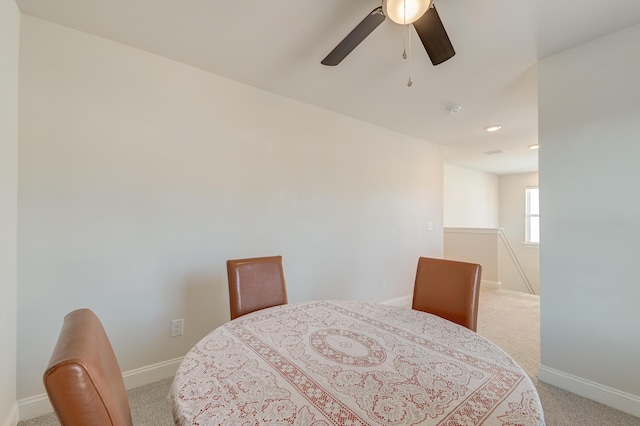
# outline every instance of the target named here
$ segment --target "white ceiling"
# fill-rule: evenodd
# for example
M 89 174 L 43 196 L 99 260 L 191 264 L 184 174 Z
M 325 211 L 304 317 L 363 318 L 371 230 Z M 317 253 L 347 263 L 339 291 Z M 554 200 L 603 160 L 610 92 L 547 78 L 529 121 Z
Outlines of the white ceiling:
M 526 148 L 537 141 L 537 59 L 640 22 L 640 0 L 436 0 L 437 9 L 457 53 L 451 60 L 433 67 L 414 30 L 410 29 L 411 57 L 407 61 L 401 58 L 405 37 L 403 27 L 386 20 L 337 67 L 322 66 L 320 62 L 369 12 L 381 4 L 381 0 L 228 0 L 15 0 L 22 12 L 179 61 L 240 82 L 442 145 L 448 163 L 499 174 L 537 170 L 537 153 Z M 496 123 L 504 126 L 501 131 L 489 135 L 483 128 Z M 459 114 L 448 114 L 447 106 L 462 105 Z M 505 151 L 494 156 L 483 153 L 495 150 Z M 409 75 L 414 85 L 406 87 Z

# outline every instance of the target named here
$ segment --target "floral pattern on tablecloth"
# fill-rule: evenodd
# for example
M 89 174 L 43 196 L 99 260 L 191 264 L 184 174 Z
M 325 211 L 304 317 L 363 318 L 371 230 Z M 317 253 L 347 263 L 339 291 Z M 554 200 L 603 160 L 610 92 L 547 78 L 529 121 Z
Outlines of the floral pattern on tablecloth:
M 504 352 L 478 334 L 436 316 L 409 309 L 363 302 L 341 301 L 321 301 L 275 307 L 241 317 L 220 327 L 201 340 L 185 357 L 176 375 L 171 391 L 176 425 L 437 425 L 544 425 L 542 410 L 535 387 L 521 368 Z

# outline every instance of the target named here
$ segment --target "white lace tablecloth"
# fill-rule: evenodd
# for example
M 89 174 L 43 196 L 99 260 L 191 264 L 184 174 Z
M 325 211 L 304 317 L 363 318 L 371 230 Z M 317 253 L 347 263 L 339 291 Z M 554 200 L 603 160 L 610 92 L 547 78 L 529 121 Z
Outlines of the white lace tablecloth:
M 528 376 L 506 353 L 478 334 L 435 316 L 405 308 L 355 301 L 320 301 L 279 306 L 246 315 L 217 328 L 200 341 L 183 359 L 173 383 L 171 393 L 175 421 L 177 425 L 434 425 L 544 425 L 543 414 L 537 391 Z

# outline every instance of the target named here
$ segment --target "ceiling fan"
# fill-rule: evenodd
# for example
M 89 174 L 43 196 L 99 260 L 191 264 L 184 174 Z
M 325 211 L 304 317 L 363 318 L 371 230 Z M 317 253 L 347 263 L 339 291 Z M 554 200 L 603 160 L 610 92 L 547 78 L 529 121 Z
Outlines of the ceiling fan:
M 376 8 L 370 13 L 320 62 L 324 65 L 333 66 L 337 65 L 388 17 L 394 22 L 401 24 L 413 24 L 413 25 L 433 64 L 437 65 L 449 59 L 455 55 L 455 51 L 452 45 L 433 3 L 434 0 L 383 0 L 382 6 Z

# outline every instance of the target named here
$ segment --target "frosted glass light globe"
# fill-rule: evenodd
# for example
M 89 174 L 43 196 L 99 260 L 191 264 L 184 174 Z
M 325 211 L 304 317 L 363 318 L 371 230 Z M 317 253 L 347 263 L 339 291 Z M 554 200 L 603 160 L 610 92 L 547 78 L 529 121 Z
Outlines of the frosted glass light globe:
M 383 0 L 383 13 L 394 22 L 403 25 L 412 23 L 419 19 L 430 7 L 432 0 Z

